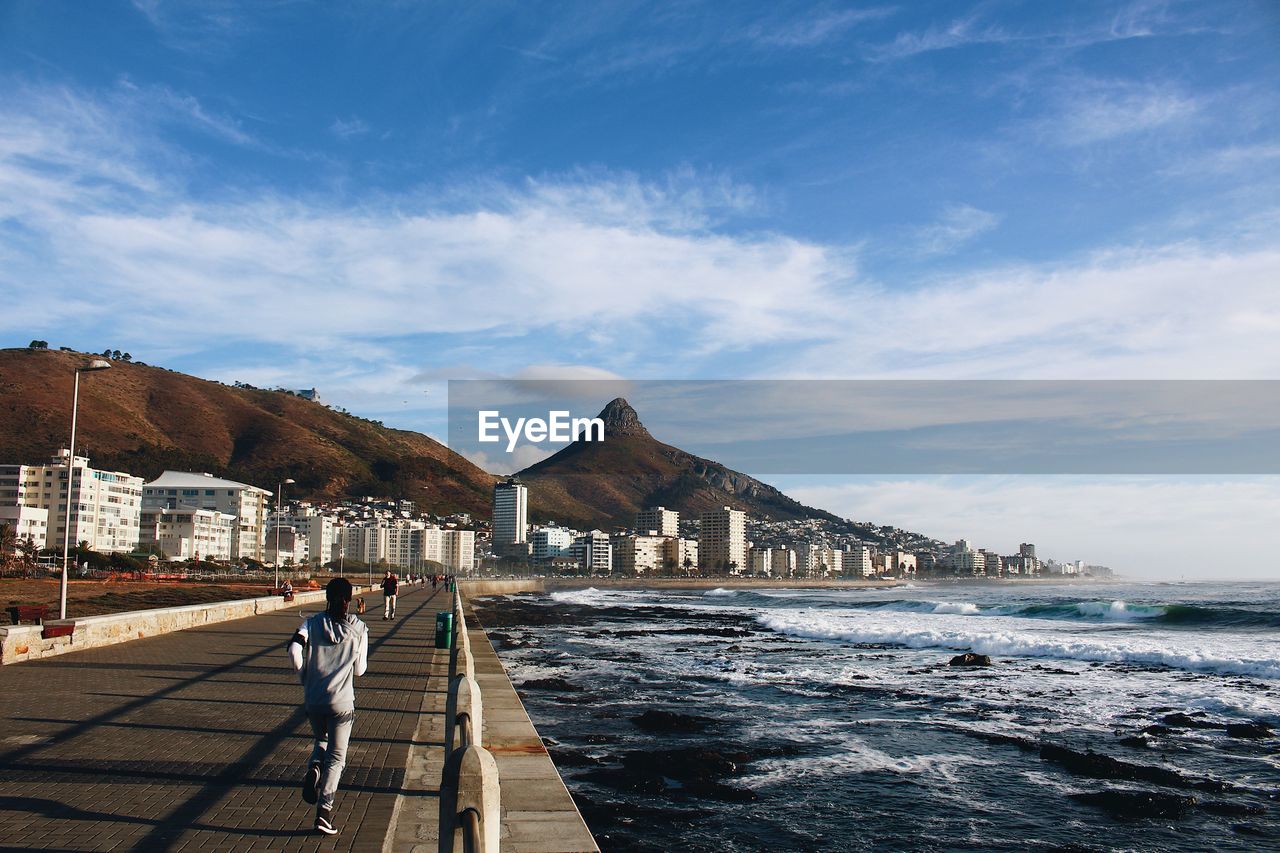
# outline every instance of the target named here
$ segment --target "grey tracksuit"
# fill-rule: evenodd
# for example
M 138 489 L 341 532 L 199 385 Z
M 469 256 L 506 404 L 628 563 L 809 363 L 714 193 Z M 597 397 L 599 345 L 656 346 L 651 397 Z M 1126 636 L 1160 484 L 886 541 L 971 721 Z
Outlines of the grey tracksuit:
M 351 614 L 337 620 L 324 612 L 308 617 L 289 644 L 290 660 L 304 687 L 304 702 L 314 736 L 314 745 L 309 763 L 322 765 L 318 806 L 331 809 L 345 761 L 347 747 L 354 718 L 354 677 L 362 675 L 367 671 L 368 632 L 364 623 Z

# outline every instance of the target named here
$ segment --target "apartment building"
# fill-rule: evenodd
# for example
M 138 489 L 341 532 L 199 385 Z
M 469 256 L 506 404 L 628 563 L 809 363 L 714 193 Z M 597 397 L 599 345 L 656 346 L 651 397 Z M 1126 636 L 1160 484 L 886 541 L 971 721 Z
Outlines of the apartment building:
M 643 534 L 653 531 L 656 535 L 666 537 L 677 537 L 679 533 L 679 512 L 658 506 L 641 510 L 636 515 L 635 529 L 638 534 Z
M 678 563 L 675 559 L 668 565 L 668 550 L 667 543 L 672 539 L 663 536 L 618 534 L 611 537 L 612 561 L 612 568 L 615 573 L 631 576 L 657 575 L 665 573 L 669 567 L 673 572 Z
M 198 559 L 225 562 L 231 560 L 236 520 L 234 516 L 213 510 L 199 509 L 187 505 L 173 508 L 145 508 L 141 511 L 139 544 L 141 548 L 157 547 L 167 560 L 185 560 Z
M 262 562 L 266 561 L 265 538 L 269 491 L 255 486 L 215 477 L 209 474 L 166 470 L 155 480 L 144 485 L 142 492 L 143 507 L 150 509 L 173 509 L 185 507 L 216 511 L 235 518 L 230 558 L 234 560 L 248 558 Z
M 745 569 L 747 547 L 745 527 L 745 512 L 727 507 L 702 514 L 698 543 L 700 568 L 712 572 L 732 574 L 739 574 Z
M 68 466 L 69 450 L 63 449 L 46 465 L 0 465 L 0 507 L 43 509 L 47 514 L 44 527 L 46 547 L 61 548 L 68 529 L 67 510 L 69 481 L 71 486 L 70 541 L 72 547 L 84 541 L 93 551 L 130 553 L 138 548 L 143 479 L 125 473 L 100 470 L 90 467 L 88 457 L 75 457 Z M 39 516 L 15 512 L 29 525 L 39 528 Z
M 493 508 L 492 545 L 495 552 L 500 554 L 510 547 L 527 543 L 528 517 L 528 491 L 526 486 L 513 479 L 495 485 L 493 491 Z

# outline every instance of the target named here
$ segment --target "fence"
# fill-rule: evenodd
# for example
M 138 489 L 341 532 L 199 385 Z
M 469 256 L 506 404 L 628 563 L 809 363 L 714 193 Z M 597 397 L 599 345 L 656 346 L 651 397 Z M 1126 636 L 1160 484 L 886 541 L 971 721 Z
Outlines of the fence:
M 496 761 L 483 744 L 483 702 L 480 688 L 475 678 L 475 668 L 461 596 L 455 587 L 453 602 L 453 649 L 446 713 L 445 742 L 448 756 L 443 769 L 440 790 L 439 853 L 498 853 L 501 827 L 500 788 Z

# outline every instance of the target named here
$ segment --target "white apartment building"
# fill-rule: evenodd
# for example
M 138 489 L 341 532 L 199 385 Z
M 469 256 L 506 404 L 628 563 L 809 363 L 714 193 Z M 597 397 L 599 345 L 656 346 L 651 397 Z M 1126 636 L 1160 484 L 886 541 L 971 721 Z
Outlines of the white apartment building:
M 423 573 L 435 570 L 435 562 L 451 573 L 462 574 L 471 572 L 475 566 L 475 532 L 471 530 L 450 529 L 427 525 L 422 522 L 401 520 L 395 521 L 379 520 L 357 525 L 350 525 L 338 529 L 339 549 L 344 558 L 376 566 L 383 566 Z
M 104 471 L 91 468 L 87 457 L 76 457 L 71 463 L 72 476 L 70 534 L 71 547 L 86 541 L 91 550 L 104 553 L 117 552 L 130 553 L 138 548 L 143 480 L 125 473 Z M 62 449 L 47 465 L 0 465 L 0 506 L 42 509 L 47 513 L 45 529 L 46 547 L 61 548 L 67 529 L 68 450 Z
M 49 513 L 47 509 L 37 507 L 0 505 L 0 524 L 11 525 L 15 534 L 15 542 L 22 542 L 29 539 L 37 549 L 43 549 L 49 546 L 47 539 Z
M 837 576 L 843 573 L 843 552 L 829 548 L 822 544 L 812 544 L 799 548 L 794 552 L 796 561 L 795 570 L 798 576 L 815 578 Z
M 571 556 L 576 560 L 583 571 L 589 574 L 609 574 L 612 569 L 612 548 L 609 535 L 599 530 L 593 530 L 576 538 L 571 551 Z
M 249 558 L 262 562 L 266 562 L 265 537 L 269 491 L 255 486 L 215 477 L 209 474 L 166 470 L 157 479 L 143 486 L 143 506 L 150 509 L 173 509 L 184 506 L 221 512 L 236 518 L 231 551 L 231 560 Z
M 568 556 L 577 533 L 569 528 L 548 526 L 535 529 L 530 536 L 530 541 L 532 550 L 531 556 L 534 561 L 543 561 L 556 557 Z
M 700 567 L 707 571 L 731 574 L 738 574 L 745 569 L 747 546 L 745 528 L 745 512 L 727 507 L 702 514 L 698 544 Z
M 302 547 L 302 557 L 296 562 L 308 562 L 322 566 L 337 558 L 337 520 L 333 517 L 322 513 L 310 506 L 303 506 L 293 513 L 283 516 L 282 523 L 285 527 L 294 529 Z M 268 549 L 273 543 L 273 535 L 268 530 L 267 541 Z M 291 551 L 282 544 L 280 549 L 287 554 Z
M 876 573 L 870 549 L 866 547 L 861 547 L 843 551 L 842 562 L 844 573 L 849 576 L 856 578 L 872 576 Z
M 163 508 L 145 508 L 141 514 L 139 547 L 157 546 L 166 559 L 173 560 L 199 559 L 225 562 L 230 561 L 236 521 L 234 516 L 216 511 L 182 506 L 171 509 Z
M 662 537 L 677 537 L 679 533 L 679 513 L 673 510 L 669 510 L 664 507 L 653 507 L 639 511 L 636 516 L 635 529 L 638 534 L 645 534 L 651 531 Z
M 493 502 L 492 545 L 495 553 L 503 553 L 502 549 L 508 546 L 526 543 L 528 526 L 528 491 L 526 486 L 514 480 L 508 481 L 494 485 Z
M 612 568 L 615 573 L 631 576 L 658 575 L 666 573 L 669 538 L 661 536 L 617 534 L 611 537 L 612 559 Z M 669 567 L 673 570 L 678 563 L 673 560 Z

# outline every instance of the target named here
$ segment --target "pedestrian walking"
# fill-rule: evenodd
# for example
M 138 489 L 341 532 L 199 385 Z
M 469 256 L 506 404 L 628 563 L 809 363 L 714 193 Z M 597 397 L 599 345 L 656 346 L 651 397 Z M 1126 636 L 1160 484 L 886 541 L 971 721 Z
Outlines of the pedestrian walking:
M 388 570 L 382 582 L 382 587 L 384 594 L 384 614 L 383 619 L 387 620 L 395 617 L 396 605 L 399 581 L 396 575 Z
M 365 623 L 348 613 L 353 591 L 351 583 L 346 578 L 334 578 L 326 585 L 326 609 L 306 619 L 288 643 L 290 661 L 304 688 L 304 707 L 314 735 L 313 747 L 304 776 L 302 795 L 305 802 L 317 805 L 315 829 L 325 835 L 336 835 L 338 831 L 333 820 L 334 799 L 346 761 L 346 754 L 354 719 L 354 677 L 363 675 L 367 671 L 368 633 Z

